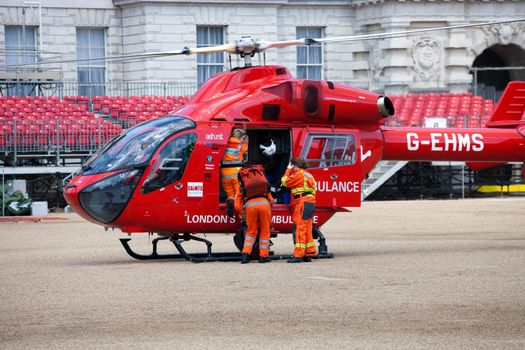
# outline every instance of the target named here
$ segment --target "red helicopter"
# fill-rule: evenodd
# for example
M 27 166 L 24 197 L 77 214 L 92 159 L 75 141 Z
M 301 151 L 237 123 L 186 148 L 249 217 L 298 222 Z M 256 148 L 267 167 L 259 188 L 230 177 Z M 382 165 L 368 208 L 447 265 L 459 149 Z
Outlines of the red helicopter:
M 236 247 L 242 249 L 243 234 L 239 219 L 228 217 L 224 195 L 221 191 L 219 171 L 223 154 L 232 130 L 238 128 L 244 129 L 249 139 L 248 162 L 264 165 L 276 202 L 272 209 L 272 234 L 290 233 L 294 230 L 289 192 L 280 188 L 280 180 L 292 156 L 305 158 L 317 182 L 316 210 L 314 218 L 314 236 L 319 240 L 319 258 L 330 258 L 325 238 L 320 229 L 334 214 L 361 205 L 361 183 L 380 160 L 434 161 L 439 160 L 472 162 L 478 168 L 498 163 L 525 161 L 525 82 L 511 81 L 503 94 L 487 127 L 474 129 L 450 128 L 397 128 L 383 126 L 395 112 L 392 101 L 386 96 L 326 81 L 294 79 L 285 66 L 251 66 L 252 56 L 268 49 L 297 45 L 313 45 L 326 42 L 362 40 L 364 36 L 354 37 L 312 39 L 272 42 L 244 38 L 234 43 L 212 47 L 155 53 L 154 56 L 220 52 L 239 53 L 245 60 L 245 67 L 218 74 L 208 80 L 184 107 L 164 117 L 148 121 L 126 131 L 111 141 L 89 159 L 64 189 L 64 197 L 77 213 L 89 221 L 110 228 L 117 228 L 128 234 L 157 232 L 158 237 L 152 241 L 152 252 L 148 255 L 137 254 L 129 245 L 130 238 L 122 238 L 121 242 L 129 255 L 137 259 L 184 259 L 195 261 L 240 260 L 240 252 L 214 254 L 211 242 L 196 234 L 235 233 L 234 240 Z M 203 241 L 207 247 L 206 253 L 190 254 L 181 246 L 187 240 Z M 162 240 L 170 240 L 178 250 L 178 254 L 159 254 L 156 246 Z M 272 154 L 261 152 L 261 145 L 271 146 Z M 390 37 L 400 33 L 385 33 L 374 37 Z M 272 260 L 289 257 L 272 255 Z M 443 29 L 433 28 L 413 32 Z

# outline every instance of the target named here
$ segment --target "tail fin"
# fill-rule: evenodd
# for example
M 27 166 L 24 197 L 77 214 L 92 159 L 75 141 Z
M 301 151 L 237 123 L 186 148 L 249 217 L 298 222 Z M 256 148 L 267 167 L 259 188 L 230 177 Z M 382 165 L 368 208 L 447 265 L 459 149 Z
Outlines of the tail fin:
M 485 126 L 489 128 L 507 128 L 505 129 L 518 128 L 518 132 L 522 134 L 525 129 L 525 82 L 521 81 L 512 81 L 507 86 L 502 95 L 490 120 Z M 495 162 L 469 162 L 465 163 L 473 170 L 480 170 L 506 164 L 507 163 Z
M 502 95 L 490 120 L 486 126 L 489 128 L 515 128 L 521 125 L 525 125 L 525 82 L 521 81 L 512 81 L 507 86 Z

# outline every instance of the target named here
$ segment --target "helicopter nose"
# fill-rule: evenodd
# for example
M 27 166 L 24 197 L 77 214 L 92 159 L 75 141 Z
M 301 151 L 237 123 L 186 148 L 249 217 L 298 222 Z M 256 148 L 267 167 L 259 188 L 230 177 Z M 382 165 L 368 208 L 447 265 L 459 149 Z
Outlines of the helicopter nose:
M 80 191 L 78 195 L 79 202 L 84 209 L 90 216 L 103 223 L 108 223 L 114 221 L 123 211 L 131 197 L 142 175 L 142 171 L 138 169 L 130 169 L 112 175 L 90 185 Z
M 117 173 L 113 173 L 102 177 L 98 176 L 94 179 L 88 176 L 83 179 L 82 183 L 90 183 L 86 186 L 76 186 L 81 181 L 73 182 L 65 188 L 64 195 L 69 204 L 84 217 L 88 216 L 91 221 L 96 220 L 97 222 L 106 224 L 112 222 L 123 212 L 129 201 L 141 177 L 142 173 L 142 169 L 129 169 Z

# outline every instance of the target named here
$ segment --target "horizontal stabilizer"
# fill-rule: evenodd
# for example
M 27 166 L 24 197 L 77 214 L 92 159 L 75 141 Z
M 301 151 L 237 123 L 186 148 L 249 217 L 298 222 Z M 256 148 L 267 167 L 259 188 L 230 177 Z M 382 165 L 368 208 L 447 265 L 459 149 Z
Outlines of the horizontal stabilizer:
M 481 170 L 490 168 L 498 166 L 504 165 L 507 163 L 505 162 L 466 162 L 466 165 L 470 168 L 475 171 L 479 171 Z
M 525 124 L 525 82 L 521 81 L 512 81 L 507 86 L 501 97 L 491 118 L 486 126 L 490 128 L 514 128 Z

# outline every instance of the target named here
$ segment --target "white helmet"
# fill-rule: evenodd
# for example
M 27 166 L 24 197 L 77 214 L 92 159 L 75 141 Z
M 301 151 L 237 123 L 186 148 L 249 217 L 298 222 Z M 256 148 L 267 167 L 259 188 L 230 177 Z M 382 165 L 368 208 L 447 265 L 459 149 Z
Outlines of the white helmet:
M 273 156 L 276 152 L 276 146 L 274 141 L 270 137 L 270 142 L 271 142 L 269 146 L 264 146 L 262 143 L 259 147 L 264 155 L 269 157 Z

